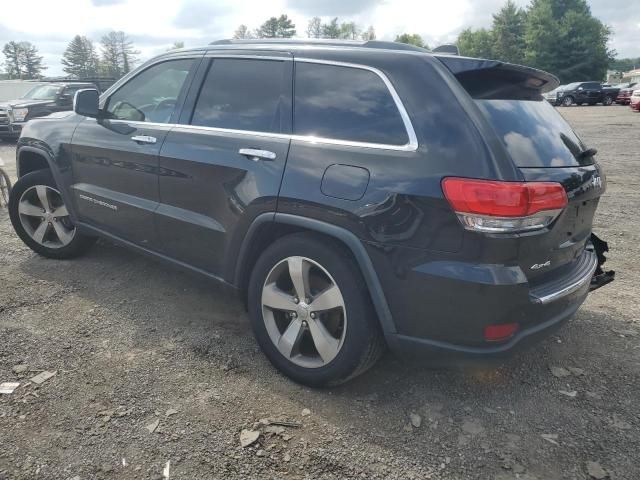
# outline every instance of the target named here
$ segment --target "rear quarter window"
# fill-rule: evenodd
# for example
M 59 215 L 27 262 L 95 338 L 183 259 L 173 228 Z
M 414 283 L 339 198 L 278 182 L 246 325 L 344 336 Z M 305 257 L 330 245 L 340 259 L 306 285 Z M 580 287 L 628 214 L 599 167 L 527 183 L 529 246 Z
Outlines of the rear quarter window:
M 409 142 L 407 131 L 397 106 L 384 81 L 373 71 L 353 67 L 301 62 L 297 62 L 295 77 L 294 134 L 347 141 L 401 146 Z
M 545 101 L 497 100 L 475 100 L 477 104 L 492 125 L 515 164 L 519 167 L 558 167 L 575 166 L 593 163 L 593 157 L 579 160 L 579 155 L 585 148 L 580 140 L 572 129 L 555 108 Z

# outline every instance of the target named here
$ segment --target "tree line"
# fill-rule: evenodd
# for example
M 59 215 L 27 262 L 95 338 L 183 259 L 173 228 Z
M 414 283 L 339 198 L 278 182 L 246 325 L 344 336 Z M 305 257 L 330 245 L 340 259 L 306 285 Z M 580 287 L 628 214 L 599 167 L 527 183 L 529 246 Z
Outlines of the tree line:
M 335 17 L 325 24 L 320 17 L 314 17 L 309 20 L 305 33 L 307 38 L 326 39 L 374 40 L 376 37 L 375 30 L 373 26 L 364 29 L 359 25 L 354 22 L 340 22 L 339 17 Z M 242 24 L 234 31 L 233 39 L 271 38 L 290 38 L 296 36 L 297 32 L 295 24 L 285 13 L 277 17 L 272 17 L 267 20 L 257 28 L 252 30 L 246 25 Z
M 61 61 L 65 73 L 72 77 L 85 78 L 101 76 L 119 78 L 130 71 L 137 63 L 139 53 L 127 35 L 121 31 L 112 31 L 102 36 L 99 47 L 95 46 L 92 40 L 84 36 L 77 35 L 71 40 L 63 54 Z M 43 57 L 39 55 L 36 47 L 29 42 L 21 42 L 11 41 L 5 44 L 2 51 L 5 57 L 5 76 L 9 79 L 37 79 L 42 77 L 44 72 L 47 68 L 43 62 Z
M 612 33 L 609 27 L 593 16 L 586 0 L 532 0 L 526 9 L 519 8 L 512 0 L 507 0 L 503 7 L 495 14 L 490 28 L 464 29 L 455 40 L 461 55 L 498 60 L 535 67 L 556 74 L 563 83 L 581 80 L 604 80 L 607 68 L 624 71 L 640 66 L 640 58 L 628 59 L 615 59 L 615 51 L 608 49 L 608 42 Z M 65 74 L 80 78 L 100 76 L 118 78 L 130 71 L 137 63 L 139 54 L 129 37 L 123 31 L 112 31 L 102 36 L 98 47 L 86 36 L 75 35 L 67 47 L 61 60 Z M 46 67 L 36 47 L 28 42 L 9 41 L 4 47 L 6 77 L 11 78 L 32 79 L 41 77 Z M 309 38 L 375 40 L 377 35 L 373 26 L 365 28 L 352 21 L 341 21 L 338 16 L 325 21 L 319 17 L 313 17 L 308 22 L 304 35 Z M 285 13 L 268 19 L 257 28 L 252 29 L 243 24 L 235 30 L 233 38 L 240 39 L 262 38 L 290 38 L 298 35 L 295 24 Z M 414 33 L 403 33 L 396 36 L 395 41 L 429 48 L 421 36 Z M 183 48 L 184 42 L 175 42 L 171 48 Z
M 614 63 L 615 51 L 608 49 L 608 42 L 612 34 L 611 29 L 591 14 L 590 8 L 586 0 L 533 0 L 526 9 L 519 8 L 510 0 L 494 15 L 491 28 L 469 29 L 463 30 L 458 37 L 457 42 L 461 55 L 499 60 L 531 66 L 555 74 L 563 84 L 573 81 L 600 80 L 605 78 L 608 67 Z

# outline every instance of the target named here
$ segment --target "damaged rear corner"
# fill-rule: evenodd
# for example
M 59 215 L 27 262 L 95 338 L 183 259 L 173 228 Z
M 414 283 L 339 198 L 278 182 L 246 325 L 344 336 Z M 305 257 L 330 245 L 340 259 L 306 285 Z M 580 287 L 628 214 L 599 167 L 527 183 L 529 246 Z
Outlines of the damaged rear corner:
M 593 291 L 612 282 L 615 278 L 615 271 L 612 270 L 606 271 L 602 268 L 606 260 L 605 252 L 609 252 L 608 244 L 592 232 L 590 239 L 590 243 L 589 248 L 596 253 L 598 264 L 590 283 L 590 291 Z

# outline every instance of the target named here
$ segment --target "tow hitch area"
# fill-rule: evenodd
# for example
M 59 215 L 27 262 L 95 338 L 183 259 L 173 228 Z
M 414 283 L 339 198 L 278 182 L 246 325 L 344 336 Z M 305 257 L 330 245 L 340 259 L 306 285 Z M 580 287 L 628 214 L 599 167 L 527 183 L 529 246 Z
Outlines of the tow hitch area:
M 591 243 L 597 256 L 598 264 L 597 268 L 591 279 L 590 286 L 590 291 L 593 291 L 613 281 L 615 277 L 615 271 L 604 271 L 602 267 L 606 260 L 604 253 L 609 251 L 607 242 L 603 241 L 593 233 L 591 235 Z

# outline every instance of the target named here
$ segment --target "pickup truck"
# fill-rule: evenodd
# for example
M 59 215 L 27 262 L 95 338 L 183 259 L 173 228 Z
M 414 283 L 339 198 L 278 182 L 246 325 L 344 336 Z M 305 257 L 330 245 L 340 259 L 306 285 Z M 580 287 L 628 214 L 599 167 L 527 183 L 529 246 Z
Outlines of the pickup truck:
M 555 104 L 567 107 L 575 104 L 580 105 L 584 104 L 593 105 L 600 103 L 604 105 L 611 105 L 616 99 L 619 89 L 615 87 L 603 87 L 600 82 L 592 81 L 586 82 L 576 82 L 566 85 L 557 91 Z
M 20 98 L 0 103 L 0 138 L 15 139 L 19 137 L 25 123 L 33 118 L 42 117 L 58 111 L 72 110 L 74 94 L 78 90 L 90 88 L 97 88 L 95 84 L 83 82 L 57 82 L 37 85 Z

